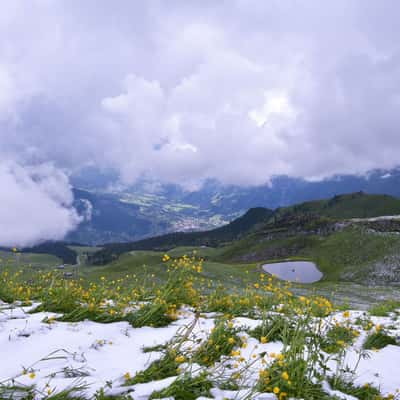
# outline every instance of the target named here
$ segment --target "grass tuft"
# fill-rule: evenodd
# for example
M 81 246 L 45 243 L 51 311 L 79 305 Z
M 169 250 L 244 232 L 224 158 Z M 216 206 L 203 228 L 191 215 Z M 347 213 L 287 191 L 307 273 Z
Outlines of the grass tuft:
M 387 346 L 388 345 L 397 345 L 397 342 L 395 338 L 389 335 L 384 331 L 380 330 L 380 331 L 372 333 L 368 336 L 363 344 L 363 348 L 369 350 L 381 349 Z
M 179 357 L 175 351 L 167 351 L 162 358 L 151 363 L 149 367 L 146 370 L 138 372 L 133 378 L 126 380 L 125 385 L 132 385 L 140 383 L 145 383 L 166 378 L 178 375 L 179 362 L 177 361 L 178 357 Z
M 160 399 L 169 397 L 173 397 L 176 400 L 196 400 L 197 398 L 202 396 L 207 397 L 211 397 L 210 390 L 213 386 L 211 382 L 207 379 L 207 374 L 202 374 L 198 376 L 193 378 L 193 377 L 186 375 L 172 383 L 169 387 L 163 390 L 159 391 L 153 392 L 149 399 Z

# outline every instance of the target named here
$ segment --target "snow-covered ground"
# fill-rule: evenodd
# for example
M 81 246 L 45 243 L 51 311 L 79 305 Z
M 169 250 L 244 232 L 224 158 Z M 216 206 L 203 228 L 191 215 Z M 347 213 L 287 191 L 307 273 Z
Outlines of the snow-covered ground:
M 87 385 L 85 391 L 88 398 L 92 397 L 97 390 L 104 388 L 106 393 L 120 393 L 127 390 L 123 385 L 127 375 L 134 376 L 136 372 L 146 369 L 152 361 L 160 357 L 158 352 L 143 353 L 143 347 L 163 344 L 171 340 L 178 331 L 191 324 L 195 319 L 194 314 L 186 310 L 177 321 L 164 328 L 133 328 L 126 322 L 103 324 L 87 321 L 74 323 L 60 322 L 44 323 L 43 319 L 55 317 L 53 313 L 42 312 L 31 314 L 26 313 L 33 307 L 11 307 L 3 302 L 0 306 L 0 384 L 10 383 L 11 378 L 16 385 L 35 385 L 38 390 L 38 398 L 67 388 L 83 384 Z M 381 350 L 369 352 L 369 358 L 361 359 L 357 369 L 355 383 L 359 385 L 373 383 L 380 388 L 383 394 L 395 393 L 400 387 L 400 346 L 389 345 Z M 270 362 L 272 353 L 279 353 L 282 349 L 282 342 L 262 343 L 243 332 L 248 347 L 241 349 L 241 356 L 250 363 L 257 358 L 250 370 L 254 373 L 254 377 L 249 379 L 257 379 L 259 370 L 266 367 L 261 363 Z M 136 400 L 146 400 L 154 390 L 159 390 L 170 385 L 176 378 L 172 377 L 158 381 L 133 386 L 131 396 Z M 191 335 L 203 338 L 214 326 L 213 315 L 209 314 L 198 319 Z M 362 332 L 355 343 L 348 351 L 345 362 L 353 369 L 358 359 L 357 349 L 360 349 L 366 334 Z M 225 391 L 214 388 L 211 392 L 216 399 L 239 399 L 246 397 L 246 392 Z M 372 317 L 374 323 L 391 327 L 391 334 L 400 335 L 400 321 L 394 321 L 387 317 L 383 318 Z M 244 318 L 234 319 L 234 326 L 255 327 L 260 321 Z M 265 399 L 276 399 L 275 394 L 262 394 L 252 398 Z M 361 312 L 353 310 L 350 314 L 350 319 L 354 320 Z M 335 393 L 339 398 L 348 399 L 355 398 L 339 393 Z M 266 351 L 265 357 L 258 356 Z M 337 319 L 344 318 L 339 313 Z M 330 366 L 335 369 L 333 360 Z

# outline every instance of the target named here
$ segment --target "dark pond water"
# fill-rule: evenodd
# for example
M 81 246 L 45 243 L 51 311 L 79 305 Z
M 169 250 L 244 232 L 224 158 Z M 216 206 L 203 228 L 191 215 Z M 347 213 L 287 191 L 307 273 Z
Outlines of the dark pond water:
M 318 281 L 322 278 L 323 274 L 321 272 L 313 262 L 301 261 L 287 261 L 277 263 L 265 264 L 262 266 L 263 270 L 271 274 L 276 275 L 280 279 L 295 282 L 306 283 L 310 283 Z

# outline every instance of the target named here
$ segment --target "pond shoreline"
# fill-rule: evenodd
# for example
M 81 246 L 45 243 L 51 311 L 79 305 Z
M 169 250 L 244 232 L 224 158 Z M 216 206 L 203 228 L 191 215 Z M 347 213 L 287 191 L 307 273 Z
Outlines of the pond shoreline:
M 322 273 L 314 262 L 310 261 L 286 260 L 280 260 L 282 261 L 272 262 L 267 263 L 260 265 L 263 271 L 273 275 L 280 279 L 292 282 L 305 283 L 314 283 L 320 281 L 323 277 Z

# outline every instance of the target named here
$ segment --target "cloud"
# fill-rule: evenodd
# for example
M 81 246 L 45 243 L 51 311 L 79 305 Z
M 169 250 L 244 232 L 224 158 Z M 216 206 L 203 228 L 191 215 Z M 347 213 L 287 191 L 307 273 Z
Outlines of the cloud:
M 341 0 L 323 4 L 319 1 L 205 1 L 200 4 L 175 0 L 168 2 L 151 1 L 141 2 L 121 1 L 115 4 L 90 0 L 83 2 L 35 0 L 26 5 L 22 0 L 2 2 L 0 13 L 0 109 L 0 155 L 30 165 L 52 162 L 57 168 L 73 171 L 88 165 L 117 169 L 123 182 L 132 182 L 141 176 L 193 186 L 208 178 L 239 184 L 260 184 L 279 174 L 319 179 L 338 173 L 362 173 L 372 168 L 389 168 L 398 165 L 400 113 L 399 29 L 396 17 L 400 10 L 398 1 L 373 2 L 358 0 Z
M 12 162 L 0 162 L 0 205 L 0 245 L 7 246 L 27 246 L 41 241 L 61 239 L 80 222 L 80 218 L 72 207 L 73 196 L 66 176 L 49 164 L 32 167 L 22 166 Z

